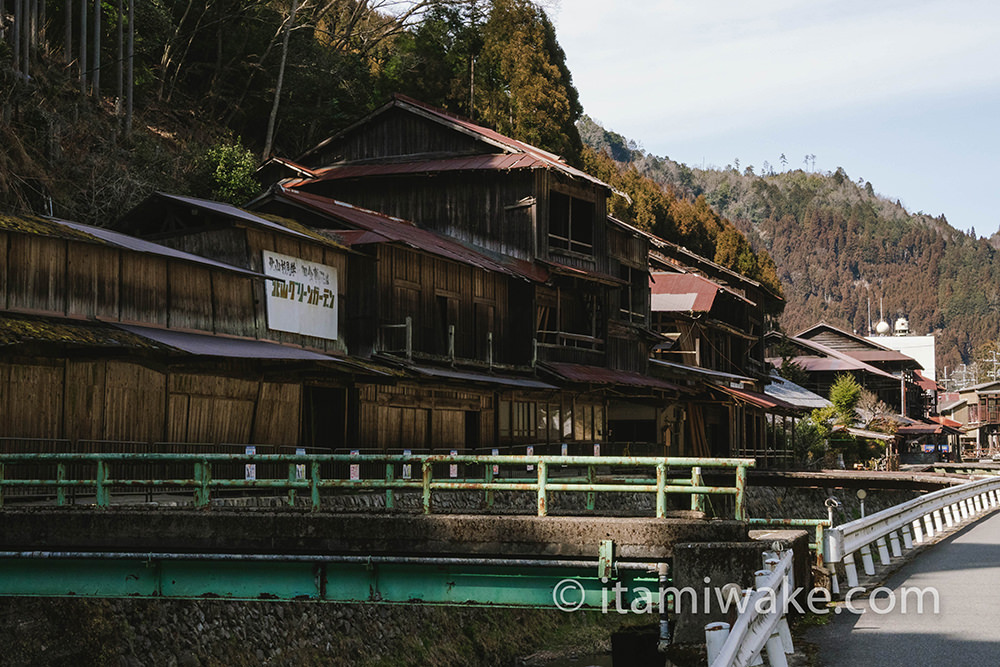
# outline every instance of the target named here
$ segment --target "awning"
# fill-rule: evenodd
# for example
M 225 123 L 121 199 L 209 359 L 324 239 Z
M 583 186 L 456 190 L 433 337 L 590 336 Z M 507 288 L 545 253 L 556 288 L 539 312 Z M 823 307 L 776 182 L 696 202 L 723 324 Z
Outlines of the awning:
M 794 405 L 772 396 L 755 392 L 717 385 L 711 385 L 711 389 L 716 389 L 725 393 L 738 400 L 771 412 L 777 411 L 782 412 L 801 412 L 801 409 Z
M 687 393 L 687 389 L 652 376 L 644 375 L 636 372 L 616 370 L 607 368 L 566 363 L 547 362 L 538 365 L 562 380 L 574 383 L 634 387 Z
M 466 382 L 482 383 L 522 389 L 557 390 L 556 386 L 542 382 L 536 379 L 483 373 L 477 373 L 469 371 L 459 371 L 425 366 L 407 365 L 407 369 L 420 375 L 448 380 L 456 380 Z
M 746 383 L 753 382 L 753 379 L 748 377 L 709 369 L 655 359 L 650 359 L 650 363 L 659 368 L 669 371 L 675 371 L 684 374 L 692 374 L 702 379 L 711 380 L 718 382 L 731 382 Z
M 126 331 L 194 355 L 205 356 L 257 359 L 292 360 L 335 362 L 344 361 L 333 356 L 267 341 L 240 339 L 214 335 L 195 333 L 133 325 L 116 324 L 116 326 Z

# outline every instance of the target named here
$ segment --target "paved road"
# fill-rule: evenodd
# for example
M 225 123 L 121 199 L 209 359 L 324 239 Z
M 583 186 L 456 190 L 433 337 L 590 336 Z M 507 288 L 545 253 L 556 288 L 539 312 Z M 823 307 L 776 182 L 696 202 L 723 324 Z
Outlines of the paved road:
M 895 595 L 895 608 L 889 613 L 877 614 L 872 609 L 887 610 L 892 605 L 888 596 L 878 596 L 873 600 L 855 600 L 853 606 L 866 611 L 859 616 L 844 610 L 826 625 L 810 629 L 805 639 L 820 646 L 818 661 L 825 667 L 869 665 L 892 666 L 943 665 L 947 667 L 972 666 L 1000 667 L 1000 513 L 995 513 L 933 545 L 893 575 L 884 585 Z M 901 587 L 915 587 L 928 591 L 933 588 L 939 594 L 939 609 L 935 614 L 932 595 L 925 594 L 923 614 L 917 611 L 917 594 L 909 593 L 903 614 Z

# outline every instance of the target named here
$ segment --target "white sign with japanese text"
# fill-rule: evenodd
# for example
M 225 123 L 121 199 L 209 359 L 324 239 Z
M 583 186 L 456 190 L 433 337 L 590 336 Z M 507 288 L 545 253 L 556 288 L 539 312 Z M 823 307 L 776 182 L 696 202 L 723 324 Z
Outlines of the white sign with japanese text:
M 267 251 L 263 251 L 263 266 L 265 275 L 282 280 L 267 280 L 266 290 L 267 298 L 267 323 L 269 329 L 314 336 L 331 340 L 338 339 L 337 295 L 338 289 L 337 268 Z

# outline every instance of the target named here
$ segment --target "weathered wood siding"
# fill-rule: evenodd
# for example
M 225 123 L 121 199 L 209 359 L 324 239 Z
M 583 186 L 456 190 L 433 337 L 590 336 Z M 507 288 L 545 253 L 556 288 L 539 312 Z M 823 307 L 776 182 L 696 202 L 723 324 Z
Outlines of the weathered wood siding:
M 235 335 L 298 345 L 330 352 L 346 352 L 347 341 L 344 334 L 334 341 L 267 329 L 265 280 L 198 264 L 89 243 L 16 233 L 0 233 L 0 242 L 5 261 L 0 266 L 0 305 L 10 311 L 125 322 L 178 329 Z M 338 275 L 338 322 L 346 322 L 348 295 L 347 253 L 320 244 L 294 240 L 282 234 L 249 232 L 252 256 L 248 268 L 261 271 L 261 250 L 265 249 L 336 267 Z
M 413 319 L 413 351 L 439 356 L 447 354 L 447 324 L 455 325 L 455 355 L 460 358 L 487 361 L 488 334 L 493 333 L 493 359 L 495 363 L 526 363 L 523 346 L 516 346 L 516 335 L 509 327 L 509 285 L 515 278 L 403 247 L 381 244 L 378 251 L 377 273 L 379 326 L 404 324 L 407 315 Z M 400 350 L 405 346 L 404 330 L 381 328 L 383 349 Z
M 471 413 L 478 414 L 478 443 L 485 447 L 493 445 L 494 419 L 494 406 L 493 393 L 486 391 L 460 391 L 453 389 L 404 383 L 396 386 L 365 385 L 360 388 L 359 441 L 361 447 L 377 449 L 429 449 L 437 452 L 454 449 L 465 450 L 467 445 L 466 421 Z
M 414 222 L 421 227 L 438 231 L 462 242 L 500 254 L 527 260 L 535 258 L 536 246 L 534 225 L 535 207 L 530 204 L 520 205 L 521 201 L 536 195 L 535 177 L 530 169 L 511 172 L 443 172 L 434 174 L 432 181 L 425 175 L 406 175 L 353 180 L 320 182 L 302 189 Z
M 152 442 L 298 444 L 301 384 L 204 374 L 162 372 L 137 363 L 106 359 L 93 360 L 59 359 L 45 360 L 28 359 L 0 362 L 0 437 Z

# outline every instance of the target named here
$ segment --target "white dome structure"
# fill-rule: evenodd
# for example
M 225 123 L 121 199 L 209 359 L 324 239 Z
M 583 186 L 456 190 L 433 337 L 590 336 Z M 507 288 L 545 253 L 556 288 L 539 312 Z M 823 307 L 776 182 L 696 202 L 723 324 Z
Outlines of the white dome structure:
M 891 330 L 891 326 L 884 319 L 878 322 L 875 328 L 877 334 L 883 336 L 888 335 Z

